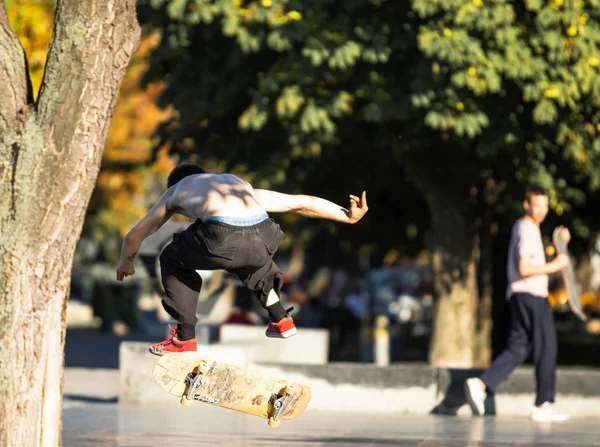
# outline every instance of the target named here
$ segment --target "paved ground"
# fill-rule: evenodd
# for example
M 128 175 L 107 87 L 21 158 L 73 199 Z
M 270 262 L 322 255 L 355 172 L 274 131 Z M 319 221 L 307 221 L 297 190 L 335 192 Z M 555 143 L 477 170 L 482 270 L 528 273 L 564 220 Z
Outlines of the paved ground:
M 464 418 L 437 416 L 371 415 L 314 412 L 309 410 L 297 419 L 284 423 L 276 430 L 268 427 L 265 420 L 206 405 L 199 404 L 190 409 L 179 407 L 162 408 L 158 407 L 137 408 L 111 403 L 90 403 L 66 398 L 64 406 L 64 447 L 96 447 L 105 446 L 140 447 L 172 445 L 178 446 L 285 447 L 347 447 L 368 446 L 457 447 L 560 446 L 579 447 L 600 446 L 600 429 L 597 419 L 579 419 L 560 424 L 536 424 L 527 419 L 503 418 Z
M 119 382 L 118 365 L 118 344 L 124 339 L 111 335 L 101 335 L 95 330 L 74 330 L 67 333 L 63 441 L 64 447 L 144 447 L 173 445 L 179 447 L 198 446 L 249 447 L 357 447 L 361 446 L 460 447 L 507 447 L 511 446 L 582 447 L 600 446 L 600 408 L 597 419 L 577 419 L 561 424 L 536 424 L 528 419 L 487 417 L 483 418 L 465 418 L 438 416 L 417 416 L 390 414 L 367 414 L 326 413 L 309 410 L 297 419 L 284 423 L 276 430 L 269 428 L 265 420 L 201 404 L 188 409 L 178 406 L 168 407 L 134 407 L 117 404 Z M 150 337 L 139 333 L 129 334 L 128 339 L 146 340 Z

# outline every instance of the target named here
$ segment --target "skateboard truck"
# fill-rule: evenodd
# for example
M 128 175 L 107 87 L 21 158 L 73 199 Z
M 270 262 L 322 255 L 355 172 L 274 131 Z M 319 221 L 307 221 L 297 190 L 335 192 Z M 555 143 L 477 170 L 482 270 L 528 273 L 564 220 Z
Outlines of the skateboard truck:
M 273 407 L 275 411 L 273 415 L 270 417 L 267 424 L 273 428 L 277 428 L 281 422 L 279 419 L 290 402 L 296 389 L 295 385 L 287 384 L 282 395 L 276 394 L 272 394 L 269 402 Z
M 187 394 L 187 400 L 193 400 L 195 392 L 202 386 L 202 379 L 204 375 L 203 373 L 193 374 L 195 373 L 188 373 L 186 380 L 190 385 Z
M 275 413 L 272 419 L 279 420 L 279 416 L 280 416 L 287 406 L 291 397 L 289 394 L 282 397 L 275 394 L 273 394 L 271 398 L 271 402 L 275 410 Z
M 203 363 L 196 368 L 195 368 L 193 372 L 188 373 L 186 377 L 185 382 L 189 384 L 187 393 L 184 393 L 180 401 L 182 405 L 186 406 L 190 406 L 194 398 L 195 393 L 202 385 L 202 379 L 206 373 L 210 371 L 210 367 L 207 363 Z

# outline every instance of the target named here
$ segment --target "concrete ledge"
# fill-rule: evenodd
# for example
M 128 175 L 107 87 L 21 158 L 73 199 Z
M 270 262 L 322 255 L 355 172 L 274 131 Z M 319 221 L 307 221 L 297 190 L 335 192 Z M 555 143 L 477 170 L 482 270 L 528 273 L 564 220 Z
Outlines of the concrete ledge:
M 334 363 L 317 365 L 282 363 L 261 363 L 249 361 L 245 348 L 224 344 L 198 346 L 199 352 L 208 359 L 219 360 L 261 371 L 274 377 L 285 378 L 308 385 L 314 390 L 310 409 L 321 410 L 380 413 L 447 414 L 471 415 L 463 390 L 464 379 L 480 374 L 482 370 L 441 369 L 424 366 L 398 366 L 380 367 L 371 364 L 357 363 Z M 123 342 L 120 347 L 120 379 L 119 402 L 136 405 L 159 404 L 179 405 L 178 399 L 163 391 L 154 384 L 151 372 L 157 358 L 148 352 L 147 343 Z M 600 380 L 600 372 L 594 371 L 560 369 L 557 375 L 557 408 L 574 416 L 600 416 L 600 390 L 596 388 Z M 519 367 L 486 401 L 486 413 L 492 415 L 528 415 L 534 402 L 535 381 L 533 369 Z
M 229 324 L 220 326 L 219 333 L 219 345 L 241 347 L 245 349 L 249 362 L 257 363 L 300 364 L 326 364 L 328 359 L 329 335 L 328 330 L 301 328 L 295 336 L 285 340 L 266 338 L 265 333 L 265 327 Z
M 600 371 L 588 370 L 558 369 L 557 374 L 557 394 L 572 394 L 591 397 L 600 397 Z M 533 368 L 527 367 L 518 368 L 498 387 L 497 394 L 516 394 L 529 393 L 535 389 L 535 372 Z M 438 385 L 441 391 L 445 391 L 457 385 L 461 387 L 465 380 L 471 377 L 475 377 L 483 373 L 484 369 L 449 369 L 441 368 L 436 370 L 438 371 Z
M 249 368 L 257 369 L 275 377 L 287 378 L 311 386 L 313 393 L 309 409 L 313 410 L 362 413 L 428 414 L 436 402 L 433 376 L 413 368 L 397 367 L 392 368 L 372 367 L 365 368 L 362 364 L 334 365 L 328 372 L 329 365 L 262 365 L 250 364 Z M 401 380 L 407 380 L 413 385 L 405 386 Z M 342 370 L 346 370 L 344 374 L 337 376 Z M 353 380 L 347 383 L 344 378 Z
M 355 385 L 373 389 L 421 388 L 428 389 L 436 383 L 436 369 L 429 367 L 399 366 L 380 367 L 372 364 L 337 362 L 324 365 L 305 365 L 299 364 L 291 365 L 261 364 L 262 368 L 273 367 L 279 369 L 286 376 L 291 373 L 301 374 L 305 376 L 319 378 L 334 386 L 341 385 Z
M 557 374 L 556 406 L 572 415 L 591 415 L 600 414 L 600 390 L 597 386 L 600 382 L 600 372 L 591 370 L 558 369 Z M 535 372 L 533 368 L 523 367 L 515 370 L 498 388 L 495 392 L 489 392 L 485 404 L 486 415 L 526 415 L 530 413 L 535 401 Z M 440 404 L 434 409 L 432 413 L 457 414 L 470 414 L 463 388 L 466 379 L 480 375 L 484 369 L 446 369 L 442 368 L 437 370 L 438 397 Z
M 248 362 L 246 367 L 261 371 L 274 377 L 285 378 L 308 385 L 313 389 L 313 397 L 310 405 L 311 409 L 357 412 L 395 412 L 427 414 L 436 403 L 435 371 L 431 368 L 397 367 L 383 368 L 371 365 L 359 364 L 305 365 L 279 364 L 262 364 Z M 179 405 L 179 400 L 157 387 L 152 378 L 152 369 L 158 358 L 148 352 L 147 343 L 123 342 L 120 347 L 120 379 L 119 402 L 138 405 L 156 404 Z M 245 351 L 239 348 L 218 344 L 198 347 L 199 352 L 207 358 L 244 366 L 242 361 Z
M 164 403 L 173 402 L 179 404 L 178 400 L 159 388 L 155 383 L 152 377 L 152 371 L 158 357 L 148 351 L 149 344 L 137 342 L 124 342 L 120 344 L 119 357 L 119 402 L 131 404 Z M 228 347 L 222 347 L 214 345 L 202 346 L 202 353 L 206 358 L 244 367 L 247 367 L 247 359 L 243 349 Z

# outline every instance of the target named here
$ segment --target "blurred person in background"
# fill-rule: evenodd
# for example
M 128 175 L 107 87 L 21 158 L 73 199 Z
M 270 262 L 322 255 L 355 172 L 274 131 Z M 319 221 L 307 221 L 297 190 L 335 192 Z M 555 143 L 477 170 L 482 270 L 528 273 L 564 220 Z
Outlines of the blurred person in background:
M 513 226 L 510 241 L 507 265 L 509 312 L 509 336 L 506 350 L 501 353 L 487 370 L 477 378 L 468 379 L 465 384 L 465 392 L 473 413 L 477 415 L 483 415 L 486 389 L 494 390 L 516 367 L 526 359 L 532 347 L 536 378 L 536 400 L 531 415 L 535 421 L 562 421 L 567 419 L 568 415 L 557 413 L 553 407 L 555 399 L 557 343 L 552 309 L 548 301 L 548 275 L 562 270 L 570 262 L 566 256 L 560 255 L 550 262 L 546 262 L 544 247 L 540 227 L 548 212 L 548 195 L 543 189 L 536 187 L 528 187 L 523 205 L 526 213 Z M 568 243 L 570 239 L 570 232 L 563 227 L 563 239 Z

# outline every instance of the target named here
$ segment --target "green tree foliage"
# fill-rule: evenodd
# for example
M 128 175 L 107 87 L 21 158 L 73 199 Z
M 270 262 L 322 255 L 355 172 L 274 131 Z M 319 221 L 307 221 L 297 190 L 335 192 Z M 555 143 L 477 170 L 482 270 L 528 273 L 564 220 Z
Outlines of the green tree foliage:
M 534 181 L 552 190 L 552 205 L 559 215 L 585 202 L 588 189 L 600 186 L 600 175 L 595 168 L 600 151 L 598 97 L 600 89 L 598 43 L 600 37 L 598 1 L 514 3 L 509 1 L 449 0 L 417 0 L 401 4 L 384 0 L 314 1 L 263 0 L 259 1 L 171 0 L 146 0 L 142 13 L 144 20 L 163 29 L 163 39 L 146 79 L 169 79 L 162 99 L 163 105 L 174 104 L 178 112 L 163 128 L 162 136 L 175 142 L 180 152 L 214 158 L 213 165 L 242 171 L 263 187 L 284 183 L 303 184 L 314 175 L 311 166 L 321 167 L 322 152 L 330 149 L 345 159 L 341 143 L 349 147 L 355 164 L 381 140 L 384 149 L 380 155 L 393 165 L 399 163 L 389 145 L 390 134 L 403 135 L 402 150 L 415 160 L 426 158 L 425 170 L 437 172 L 436 157 L 447 148 L 457 155 L 442 167 L 453 175 L 457 170 L 473 168 L 459 192 L 462 197 L 475 182 L 485 186 L 491 180 L 517 186 L 504 205 L 518 206 L 523 185 Z M 359 134 L 374 126 L 385 130 L 364 140 Z M 590 230 L 578 221 L 582 237 Z M 307 169 L 289 169 L 296 162 Z
M 428 246 L 436 256 L 437 295 L 452 304 L 444 314 L 469 317 L 459 326 L 475 332 L 477 296 L 489 297 L 483 259 L 489 259 L 490 242 L 499 221 L 505 230 L 520 210 L 524 185 L 533 182 L 550 189 L 551 206 L 559 217 L 548 221 L 571 224 L 580 240 L 589 240 L 598 229 L 593 198 L 600 185 L 598 166 L 600 119 L 598 112 L 600 85 L 599 68 L 600 0 L 564 0 L 512 2 L 507 0 L 413 0 L 407 3 L 388 0 L 256 0 L 142 0 L 142 21 L 163 30 L 162 40 L 153 58 L 146 80 L 167 79 L 161 100 L 164 106 L 173 105 L 176 112 L 159 132 L 186 158 L 203 160 L 220 169 L 235 170 L 262 188 L 280 185 L 290 191 L 300 188 L 306 192 L 339 191 L 343 185 L 367 189 L 378 199 L 366 223 L 379 249 L 405 241 L 416 227 L 420 243 L 423 226 L 429 225 Z M 442 336 L 439 343 L 471 346 L 473 342 L 459 335 L 454 341 Z
M 599 159 L 600 105 L 599 47 L 600 43 L 600 2 L 595 0 L 573 1 L 554 0 L 546 2 L 533 0 L 522 2 L 475 0 L 471 1 L 415 0 L 412 5 L 423 22 L 418 35 L 419 47 L 431 62 L 432 77 L 427 86 L 412 97 L 422 99 L 415 105 L 427 109 L 426 122 L 431 128 L 477 142 L 472 146 L 481 160 L 491 160 L 497 173 L 503 180 L 520 184 L 535 182 L 551 190 L 551 205 L 559 215 L 575 206 L 583 205 L 590 191 L 596 191 L 600 185 Z M 588 236 L 590 230 L 580 221 L 575 221 L 580 236 Z
M 383 255 L 393 244 L 415 242 L 414 247 L 422 244 L 420 229 L 428 215 L 414 188 L 407 183 L 390 152 L 387 133 L 381 125 L 387 117 L 395 119 L 404 108 L 391 99 L 407 88 L 390 80 L 395 76 L 386 66 L 392 53 L 394 17 L 398 20 L 404 12 L 390 2 L 351 1 L 343 2 L 265 0 L 252 2 L 228 1 L 141 1 L 141 20 L 163 30 L 163 37 L 146 77 L 148 81 L 169 80 L 161 98 L 163 106 L 174 105 L 177 113 L 161 127 L 160 133 L 185 159 L 195 159 L 212 170 L 230 170 L 242 175 L 259 187 L 278 187 L 290 192 L 301 190 L 306 193 L 320 194 L 344 204 L 349 192 L 367 189 L 372 204 L 368 222 L 376 220 L 382 225 L 370 228 L 368 223 L 354 230 L 352 246 L 365 245 Z M 308 240 L 315 231 L 313 222 L 296 227 L 296 240 Z M 320 223 L 334 232 L 346 233 L 346 229 Z

